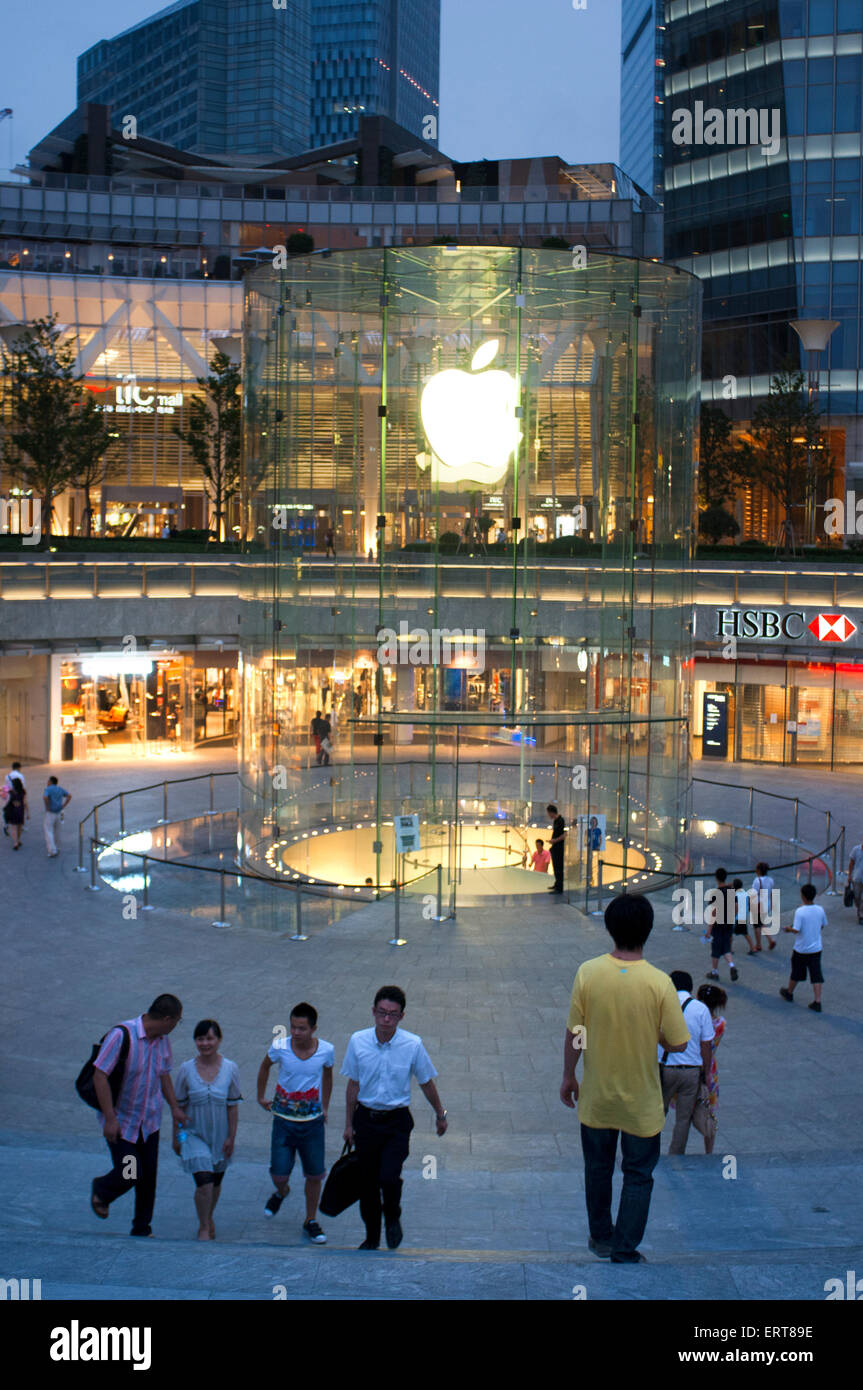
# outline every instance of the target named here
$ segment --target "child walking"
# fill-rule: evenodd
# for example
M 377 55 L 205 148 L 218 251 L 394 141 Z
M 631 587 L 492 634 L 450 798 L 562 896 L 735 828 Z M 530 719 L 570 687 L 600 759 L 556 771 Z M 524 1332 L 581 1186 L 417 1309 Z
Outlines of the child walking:
M 815 904 L 816 890 L 814 884 L 804 884 L 801 889 L 802 905 L 796 909 L 792 925 L 782 928 L 786 932 L 794 933 L 796 937 L 791 959 L 791 970 L 788 986 L 780 989 L 780 995 L 789 1002 L 793 1002 L 793 993 L 797 983 L 804 982 L 808 974 L 813 986 L 813 1000 L 808 1007 L 815 1012 L 822 1012 L 821 1002 L 823 977 L 821 966 L 822 940 L 821 933 L 823 927 L 827 925 L 827 918 L 823 908 Z

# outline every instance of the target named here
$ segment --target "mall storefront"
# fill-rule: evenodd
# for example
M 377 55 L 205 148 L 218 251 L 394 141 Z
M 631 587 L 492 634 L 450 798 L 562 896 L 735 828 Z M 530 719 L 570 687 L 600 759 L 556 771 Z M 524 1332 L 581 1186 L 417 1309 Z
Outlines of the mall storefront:
M 693 673 L 693 755 L 720 760 L 834 767 L 863 763 L 863 611 L 846 602 L 823 609 L 778 605 L 768 608 L 697 606 L 696 616 L 697 645 Z
M 161 650 L 148 652 L 103 652 L 77 655 L 55 654 L 51 659 L 50 729 L 52 762 L 100 758 L 105 750 L 143 757 L 189 751 L 201 745 L 235 740 L 237 733 L 237 652 L 212 651 L 200 652 Z

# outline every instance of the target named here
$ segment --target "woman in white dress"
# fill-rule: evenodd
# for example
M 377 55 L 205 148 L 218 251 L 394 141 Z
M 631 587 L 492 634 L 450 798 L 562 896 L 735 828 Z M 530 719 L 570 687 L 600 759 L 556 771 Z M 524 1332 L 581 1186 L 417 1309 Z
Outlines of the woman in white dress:
M 198 1240 L 215 1240 L 213 1212 L 219 1198 L 222 1180 L 233 1153 L 238 1120 L 238 1104 L 241 1099 L 237 1064 L 220 1056 L 221 1030 L 216 1020 L 204 1019 L 195 1026 L 194 1035 L 199 1056 L 182 1063 L 175 1084 L 178 1103 L 189 1118 L 182 1137 L 175 1122 L 173 1148 L 180 1157 L 184 1170 L 192 1174 L 195 1182 L 195 1202 L 199 1223 Z

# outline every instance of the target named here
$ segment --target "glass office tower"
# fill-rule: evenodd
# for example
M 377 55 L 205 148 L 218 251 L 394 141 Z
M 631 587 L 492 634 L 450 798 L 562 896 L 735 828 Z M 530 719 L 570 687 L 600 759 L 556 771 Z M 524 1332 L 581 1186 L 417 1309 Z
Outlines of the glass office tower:
M 785 358 L 820 368 L 820 408 L 828 412 L 830 425 L 846 432 L 846 462 L 863 458 L 863 378 L 860 373 L 863 322 L 861 292 L 861 79 L 863 75 L 863 0 L 666 0 L 665 194 L 666 258 L 696 273 L 704 284 L 703 393 L 739 419 L 747 419 Z M 827 349 L 810 365 L 790 324 L 804 318 L 837 322 Z M 682 111 L 693 114 L 692 142 L 676 143 L 672 133 Z M 712 145 L 706 137 L 709 110 L 719 111 L 721 140 Z M 705 119 L 699 128 L 698 103 Z
M 665 0 L 622 0 L 621 57 L 620 165 L 637 184 L 662 204 L 664 195 L 663 166 L 664 142 L 664 31 L 663 16 Z
M 661 264 L 596 254 L 580 269 L 567 251 L 480 247 L 366 250 L 296 258 L 284 272 L 260 269 L 245 279 L 245 466 L 250 528 L 270 550 L 242 616 L 242 858 L 263 872 L 333 884 L 336 892 L 424 879 L 440 866 L 449 888 L 467 875 L 518 868 L 527 841 L 547 833 L 546 802 L 555 801 L 571 826 L 566 883 L 575 890 L 677 868 L 682 853 L 687 779 L 687 684 L 692 647 L 691 551 L 700 295 L 697 279 Z M 408 861 L 396 851 L 394 817 L 419 816 L 419 841 Z M 333 747 L 329 764 L 312 738 L 319 713 L 330 722 Z M 584 555 L 577 583 L 560 558 Z
M 437 138 L 425 118 L 439 115 L 439 78 L 440 0 L 354 0 L 313 0 L 312 21 L 313 66 L 312 71 L 312 147 L 327 145 L 356 135 L 358 115 L 383 115 L 420 137 L 434 142 Z
M 78 100 L 110 104 L 116 129 L 127 114 L 136 117 L 138 135 L 236 163 L 294 155 L 308 149 L 310 141 L 311 0 L 285 0 L 284 9 L 269 4 L 239 5 L 230 0 L 182 0 L 112 39 L 95 44 L 78 58 Z

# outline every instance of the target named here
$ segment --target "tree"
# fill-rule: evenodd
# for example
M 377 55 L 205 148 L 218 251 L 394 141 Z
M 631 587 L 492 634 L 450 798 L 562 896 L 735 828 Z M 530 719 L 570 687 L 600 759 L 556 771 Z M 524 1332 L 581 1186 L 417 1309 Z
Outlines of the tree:
M 733 537 L 739 534 L 740 527 L 737 521 L 730 512 L 718 505 L 713 505 L 700 512 L 698 520 L 699 532 L 715 545 L 725 537 Z
M 719 408 L 705 404 L 701 406 L 700 427 L 699 501 L 707 509 L 722 509 L 724 504 L 740 486 L 751 483 L 754 466 L 751 448 L 732 439 L 732 420 Z
M 4 455 L 7 465 L 20 481 L 41 500 L 40 545 L 44 549 L 50 543 L 53 499 L 72 482 L 73 464 L 68 450 L 73 430 L 72 414 L 81 392 L 74 369 L 75 353 L 72 346 L 61 342 L 62 334 L 54 315 L 34 321 L 3 353 L 2 375 L 6 380 L 9 423 L 5 432 Z
M 101 488 L 117 470 L 118 459 L 106 456 L 112 445 L 111 435 L 104 422 L 105 418 L 88 390 L 84 389 L 71 414 L 68 453 L 70 465 L 70 480 L 73 485 L 83 490 L 85 497 L 85 535 L 89 538 L 92 533 L 92 516 L 91 493 L 94 488 Z
M 820 482 L 830 479 L 832 468 L 826 437 L 820 427 L 821 414 L 806 397 L 804 375 L 792 366 L 785 366 L 771 381 L 769 396 L 758 406 L 753 415 L 751 431 L 754 441 L 755 470 L 759 481 L 776 499 L 784 512 L 784 531 L 785 553 L 791 554 L 794 533 L 793 510 L 813 502 Z
M 176 425 L 173 431 L 189 448 L 203 476 L 205 491 L 214 508 L 217 539 L 224 539 L 225 519 L 228 501 L 239 491 L 241 479 L 242 415 L 240 391 L 241 371 L 225 354 L 216 348 L 211 362 L 209 377 L 197 379 L 205 394 L 193 396 L 189 410 L 189 423 L 185 431 Z

